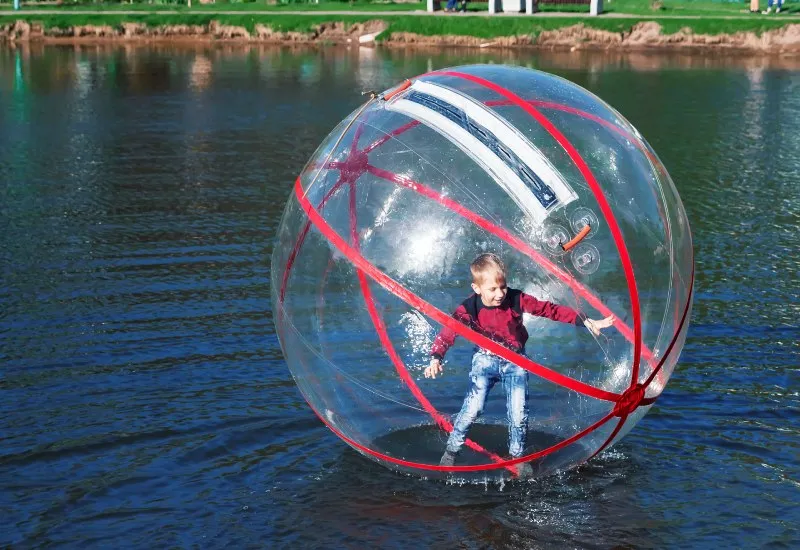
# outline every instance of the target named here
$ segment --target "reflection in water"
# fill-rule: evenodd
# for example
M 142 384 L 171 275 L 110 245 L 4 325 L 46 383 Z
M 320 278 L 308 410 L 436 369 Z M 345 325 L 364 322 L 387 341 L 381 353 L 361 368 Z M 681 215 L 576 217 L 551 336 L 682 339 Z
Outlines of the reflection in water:
M 206 56 L 202 54 L 198 54 L 193 61 L 191 67 L 191 85 L 199 91 L 200 91 L 208 87 L 211 81 L 211 76 L 213 68 L 211 60 Z
M 423 47 L 412 48 L 334 47 L 319 49 L 296 46 L 223 44 L 141 44 L 49 46 L 34 42 L 20 44 L 4 51 L 0 59 L 3 75 L 14 78 L 15 74 L 8 66 L 20 58 L 26 85 L 48 89 L 67 89 L 77 80 L 83 83 L 89 75 L 131 79 L 129 87 L 149 91 L 160 89 L 174 78 L 199 88 L 206 88 L 216 63 L 223 63 L 231 71 L 231 62 L 243 64 L 260 79 L 273 78 L 290 67 L 296 69 L 296 82 L 304 86 L 318 86 L 333 78 L 351 80 L 361 89 L 367 90 L 393 73 L 406 77 L 444 67 L 466 63 L 508 63 L 546 71 L 579 71 L 593 75 L 611 71 L 655 72 L 666 70 L 691 69 L 720 70 L 728 68 L 751 71 L 800 69 L 800 58 L 792 56 L 694 55 L 684 52 L 664 53 L 612 51 L 549 51 L 545 53 L 527 49 L 481 50 Z M 35 67 L 30 63 L 31 54 L 37 57 Z M 14 85 L 6 79 L 8 90 Z
M 638 53 L 275 47 L 231 45 L 117 45 L 45 47 L 32 42 L 0 50 L 0 383 L 3 444 L 0 457 L 0 545 L 25 547 L 113 540 L 140 546 L 218 546 L 407 547 L 482 548 L 800 546 L 797 366 L 800 362 L 797 227 L 800 222 L 800 58 Z M 321 139 L 363 100 L 364 89 L 384 90 L 411 76 L 448 66 L 474 62 L 519 64 L 554 72 L 589 88 L 619 109 L 648 138 L 674 177 L 694 229 L 698 289 L 690 334 L 679 366 L 659 403 L 621 444 L 578 471 L 531 483 L 467 486 L 406 478 L 383 469 L 346 448 L 308 410 L 285 367 L 273 330 L 268 287 L 271 243 L 292 182 Z

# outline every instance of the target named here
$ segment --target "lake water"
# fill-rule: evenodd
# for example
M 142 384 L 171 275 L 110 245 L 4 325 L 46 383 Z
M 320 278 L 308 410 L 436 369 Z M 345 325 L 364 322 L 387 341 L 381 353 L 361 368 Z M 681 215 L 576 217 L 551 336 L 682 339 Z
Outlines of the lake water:
M 458 50 L 297 49 L 197 46 L 3 48 L 0 57 L 0 546 L 409 548 L 615 548 L 800 547 L 800 249 L 800 60 L 761 57 Z M 697 274 L 692 325 L 679 366 L 658 404 L 621 443 L 577 470 L 535 481 L 463 486 L 399 476 L 356 454 L 324 427 L 305 404 L 284 363 L 273 328 L 268 283 L 272 238 L 295 177 L 320 140 L 361 101 L 363 90 L 381 90 L 431 69 L 473 62 L 515 63 L 558 73 L 607 99 L 643 133 L 663 160 L 681 193 L 694 233 Z

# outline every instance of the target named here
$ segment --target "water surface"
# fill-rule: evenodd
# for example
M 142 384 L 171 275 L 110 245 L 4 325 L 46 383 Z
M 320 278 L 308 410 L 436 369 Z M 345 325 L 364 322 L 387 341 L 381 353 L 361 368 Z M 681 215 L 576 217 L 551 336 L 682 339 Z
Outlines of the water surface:
M 797 230 L 800 218 L 800 61 L 780 58 L 459 50 L 410 50 L 94 46 L 5 49 L 0 52 L 0 515 L 0 545 L 20 546 L 375 547 L 499 548 L 800 547 L 800 394 L 800 286 Z M 362 100 L 361 91 L 386 89 L 403 79 L 432 69 L 472 62 L 507 62 L 548 70 L 586 87 L 611 103 L 643 133 L 664 161 L 681 193 L 695 236 L 697 291 L 689 337 L 676 373 L 655 408 L 620 444 L 578 470 L 531 482 L 461 486 L 402 477 L 364 459 L 331 435 L 306 406 L 285 367 L 273 329 L 268 283 L 272 237 L 295 176 L 321 139 Z

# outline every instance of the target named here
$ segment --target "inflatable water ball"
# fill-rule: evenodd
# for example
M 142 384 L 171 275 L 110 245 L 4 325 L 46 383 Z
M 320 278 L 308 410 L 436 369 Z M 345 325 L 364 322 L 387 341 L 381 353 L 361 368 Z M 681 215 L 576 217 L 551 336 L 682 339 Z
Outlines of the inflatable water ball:
M 641 419 L 662 391 L 677 362 L 688 328 L 693 286 L 693 257 L 690 229 L 680 198 L 664 166 L 638 131 L 607 103 L 570 81 L 543 72 L 508 66 L 477 65 L 430 72 L 371 98 L 332 130 L 296 179 L 277 234 L 271 266 L 272 298 L 277 333 L 293 379 L 314 412 L 334 433 L 360 453 L 392 469 L 428 477 L 496 478 L 547 474 L 578 465 L 613 445 Z M 499 255 L 507 267 L 507 284 L 534 297 L 571 308 L 594 320 L 614 314 L 616 322 L 596 337 L 583 327 L 528 315 L 522 317 L 529 336 L 524 352 L 507 348 L 479 330 L 452 318 L 453 311 L 472 293 L 469 263 L 484 251 Z M 447 439 L 470 383 L 471 358 L 477 347 L 529 371 L 527 435 L 523 456 L 509 457 L 506 399 L 498 383 L 453 464 L 440 463 Z M 423 376 L 436 335 L 446 326 L 460 337 L 446 356 L 444 375 L 431 380 Z

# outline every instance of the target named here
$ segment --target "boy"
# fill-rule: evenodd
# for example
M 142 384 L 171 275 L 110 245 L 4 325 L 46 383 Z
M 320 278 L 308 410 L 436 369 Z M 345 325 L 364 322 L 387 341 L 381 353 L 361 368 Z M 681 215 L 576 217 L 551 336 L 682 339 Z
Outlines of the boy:
M 515 352 L 523 354 L 528 335 L 522 321 L 523 312 L 561 322 L 584 326 L 595 335 L 599 335 L 599 331 L 612 325 L 615 319 L 611 316 L 601 320 L 592 320 L 570 308 L 539 300 L 518 290 L 506 287 L 506 268 L 498 256 L 489 253 L 479 255 L 470 265 L 474 293 L 457 308 L 453 315 L 459 321 Z M 446 450 L 440 461 L 441 466 L 452 466 L 465 440 L 468 429 L 482 412 L 487 395 L 496 382 L 501 381 L 506 394 L 509 425 L 509 453 L 513 459 L 521 456 L 525 447 L 528 411 L 527 403 L 528 395 L 527 389 L 528 371 L 482 348 L 476 348 L 472 361 L 471 384 L 447 442 Z M 426 378 L 434 378 L 443 371 L 442 362 L 445 354 L 455 341 L 456 333 L 445 327 L 436 337 L 430 354 L 432 358 L 424 373 Z M 530 466 L 526 463 L 520 466 L 520 474 L 530 474 Z

